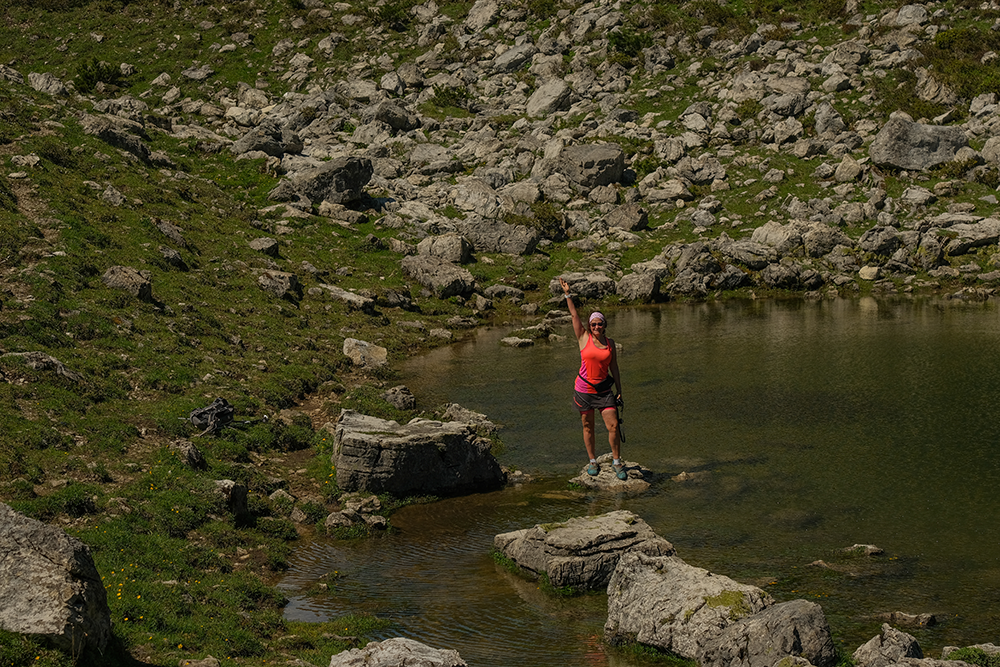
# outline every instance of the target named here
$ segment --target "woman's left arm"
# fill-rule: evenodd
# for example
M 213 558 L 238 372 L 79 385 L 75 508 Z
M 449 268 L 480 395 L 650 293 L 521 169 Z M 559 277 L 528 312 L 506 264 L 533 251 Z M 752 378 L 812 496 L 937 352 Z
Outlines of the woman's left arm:
M 616 346 L 613 339 L 608 338 L 612 355 L 609 370 L 613 377 L 614 377 L 616 390 L 616 395 L 620 398 L 622 393 L 620 373 L 618 364 Z

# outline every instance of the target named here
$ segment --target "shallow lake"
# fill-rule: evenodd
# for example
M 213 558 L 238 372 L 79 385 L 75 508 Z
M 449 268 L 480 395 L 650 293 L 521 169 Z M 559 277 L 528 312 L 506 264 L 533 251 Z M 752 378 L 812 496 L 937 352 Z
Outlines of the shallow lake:
M 806 598 L 822 604 L 840 648 L 849 653 L 877 633 L 887 612 L 934 613 L 938 624 L 927 628 L 901 628 L 917 637 L 926 655 L 939 658 L 942 646 L 1000 641 L 1000 466 L 996 457 L 1000 435 L 996 404 L 1000 389 L 1000 313 L 995 303 L 859 299 L 731 302 L 722 304 L 678 304 L 608 312 L 609 334 L 619 345 L 625 404 L 625 457 L 658 473 L 651 490 L 634 498 L 571 491 L 566 482 L 587 464 L 579 423 L 569 395 L 579 359 L 570 324 L 560 326 L 567 338 L 517 350 L 499 344 L 510 328 L 486 329 L 467 341 L 414 358 L 405 366 L 403 380 L 426 409 L 454 401 L 503 425 L 501 463 L 524 470 L 538 481 L 518 488 L 405 508 L 391 517 L 399 532 L 380 539 L 353 541 L 319 540 L 298 548 L 282 585 L 291 599 L 287 618 L 319 621 L 364 610 L 397 622 L 389 636 L 408 636 L 439 648 L 456 648 L 471 666 L 630 665 L 629 658 L 600 643 L 607 602 L 602 594 L 559 600 L 495 565 L 489 555 L 495 533 L 621 508 L 637 513 L 674 545 L 685 562 L 764 588 L 779 600 Z M 333 593 L 316 599 L 299 593 L 331 570 L 344 575 Z M 875 544 L 886 552 L 878 558 L 848 558 L 840 550 L 855 544 Z M 598 426 L 598 451 L 608 452 L 606 433 Z

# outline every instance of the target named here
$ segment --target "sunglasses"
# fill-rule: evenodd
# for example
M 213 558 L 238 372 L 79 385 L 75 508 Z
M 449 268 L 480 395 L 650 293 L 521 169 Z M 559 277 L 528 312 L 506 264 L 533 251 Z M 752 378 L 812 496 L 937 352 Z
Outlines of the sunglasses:
M 605 322 L 601 321 L 596 321 L 598 322 L 594 322 L 589 326 L 594 327 L 601 327 L 603 328 L 607 326 Z

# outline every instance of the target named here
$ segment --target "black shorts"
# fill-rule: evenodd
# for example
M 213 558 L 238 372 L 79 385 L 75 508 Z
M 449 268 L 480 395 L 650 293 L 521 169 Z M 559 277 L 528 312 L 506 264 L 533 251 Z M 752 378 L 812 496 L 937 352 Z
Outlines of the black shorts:
M 616 406 L 616 400 L 613 392 L 609 392 L 602 394 L 593 394 L 574 391 L 574 406 L 581 413 L 597 410 L 614 409 Z

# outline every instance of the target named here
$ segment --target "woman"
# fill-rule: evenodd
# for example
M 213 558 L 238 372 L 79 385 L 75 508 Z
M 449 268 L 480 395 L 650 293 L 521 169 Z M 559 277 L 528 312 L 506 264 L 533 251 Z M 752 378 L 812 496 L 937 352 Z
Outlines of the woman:
M 568 283 L 560 277 L 559 282 L 565 295 L 581 355 L 581 364 L 574 388 L 574 403 L 581 415 L 585 445 L 590 461 L 586 472 L 594 477 L 601 471 L 596 459 L 595 439 L 595 409 L 600 411 L 606 427 L 613 458 L 612 469 L 618 479 L 625 480 L 629 477 L 620 456 L 618 417 L 616 401 L 621 400 L 621 383 L 614 341 L 606 336 L 606 318 L 599 312 L 590 313 L 587 328 L 582 323 L 571 297 Z

